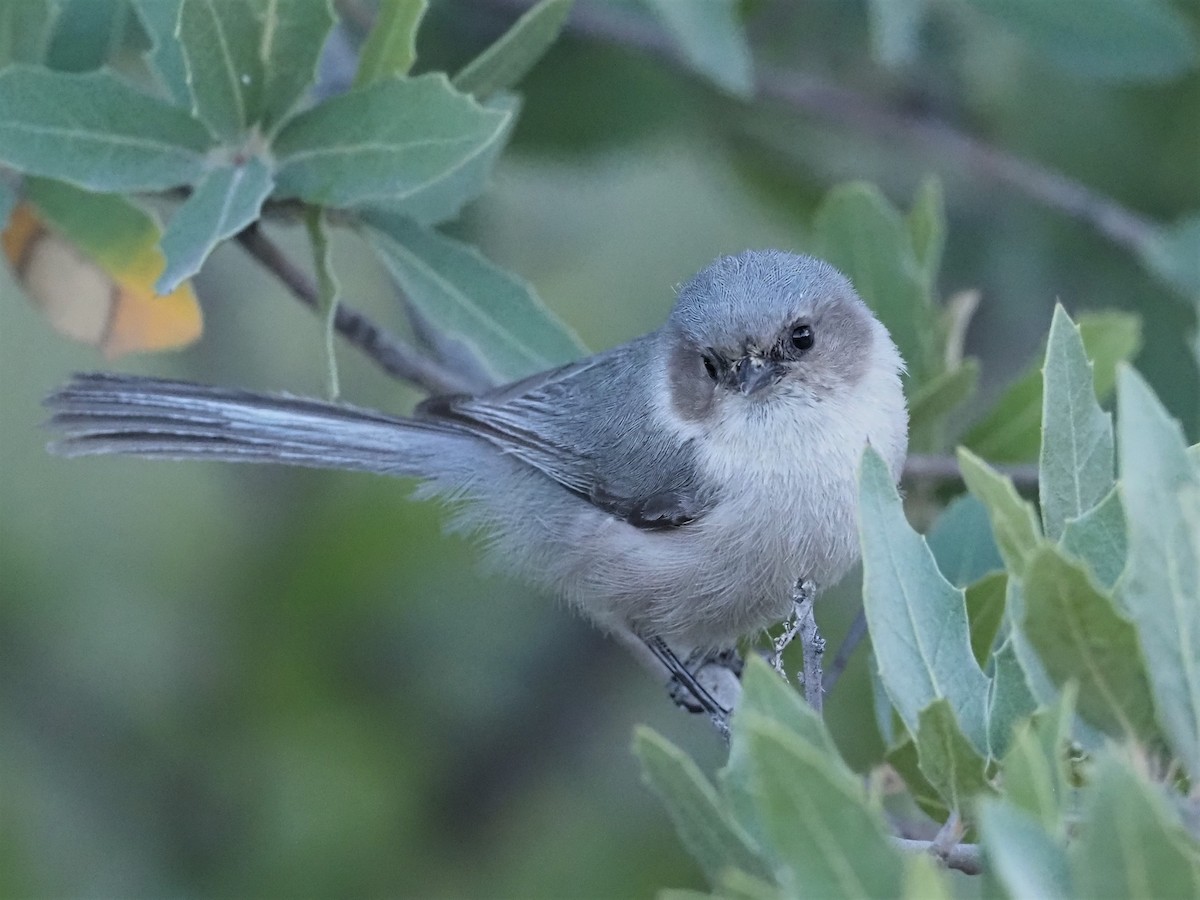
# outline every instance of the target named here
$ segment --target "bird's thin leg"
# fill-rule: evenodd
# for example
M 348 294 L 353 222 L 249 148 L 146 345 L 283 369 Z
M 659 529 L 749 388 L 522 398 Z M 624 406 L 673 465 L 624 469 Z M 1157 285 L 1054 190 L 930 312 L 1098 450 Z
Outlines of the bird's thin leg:
M 675 682 L 693 698 L 700 710 L 708 714 L 718 729 L 724 736 L 728 736 L 728 719 L 731 711 L 721 705 L 697 679 L 690 669 L 684 664 L 661 637 L 644 638 L 645 644 L 671 675 Z

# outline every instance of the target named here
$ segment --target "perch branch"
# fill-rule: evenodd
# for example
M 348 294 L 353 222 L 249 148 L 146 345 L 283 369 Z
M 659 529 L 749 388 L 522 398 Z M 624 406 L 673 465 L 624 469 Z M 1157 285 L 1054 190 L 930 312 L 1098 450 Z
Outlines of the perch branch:
M 978 844 L 957 844 L 941 851 L 936 848 L 933 841 L 892 837 L 893 845 L 904 852 L 913 853 L 930 853 L 940 860 L 949 868 L 955 869 L 966 874 L 977 875 L 982 873 L 984 868 L 981 849 Z
M 409 383 L 431 394 L 442 394 L 468 392 L 471 385 L 456 374 L 423 355 L 375 323 L 368 316 L 340 302 L 335 317 L 334 328 L 353 346 L 362 352 L 391 376 Z M 310 277 L 292 262 L 278 245 L 267 236 L 255 223 L 239 233 L 237 239 L 250 256 L 279 279 L 296 299 L 315 310 L 318 306 L 317 286 Z
M 907 479 L 929 479 L 937 481 L 947 481 L 962 480 L 962 475 L 957 461 L 952 455 L 929 455 L 915 454 L 909 456 L 904 464 L 903 476 Z M 1010 477 L 1017 488 L 1032 489 L 1037 487 L 1039 478 L 1036 464 L 998 464 L 993 467 L 1001 474 Z

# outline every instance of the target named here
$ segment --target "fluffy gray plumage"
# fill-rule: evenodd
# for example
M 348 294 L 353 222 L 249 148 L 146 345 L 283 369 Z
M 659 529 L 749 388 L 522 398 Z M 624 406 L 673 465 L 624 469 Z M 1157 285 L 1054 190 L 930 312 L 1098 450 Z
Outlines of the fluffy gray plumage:
M 318 401 L 118 375 L 79 375 L 47 399 L 60 438 L 51 448 L 64 455 L 120 453 L 156 458 L 270 462 L 421 477 L 431 492 L 460 496 L 463 525 L 486 530 L 497 559 L 533 582 L 565 596 L 601 626 L 690 647 L 719 647 L 782 619 L 789 611 L 792 585 L 803 577 L 823 587 L 838 579 L 857 558 L 857 467 L 865 446 L 872 443 L 898 476 L 906 450 L 907 418 L 900 380 L 903 364 L 892 340 L 842 276 L 822 261 L 776 251 L 749 251 L 719 259 L 684 286 L 664 327 L 604 353 L 474 397 L 433 398 L 407 418 Z

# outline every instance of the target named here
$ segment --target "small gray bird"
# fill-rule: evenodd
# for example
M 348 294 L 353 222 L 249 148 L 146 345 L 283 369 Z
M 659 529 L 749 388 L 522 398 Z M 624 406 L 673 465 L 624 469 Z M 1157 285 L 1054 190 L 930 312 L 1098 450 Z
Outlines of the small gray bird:
M 798 580 L 828 587 L 858 559 L 856 473 L 866 444 L 875 447 L 898 480 L 907 447 L 907 414 L 900 379 L 904 364 L 887 331 L 838 271 L 817 259 L 776 251 L 749 251 L 716 260 L 682 288 L 670 317 L 660 329 L 607 351 L 482 394 L 431 398 L 410 419 L 316 400 L 216 388 L 191 383 L 101 374 L 77 376 L 46 400 L 61 436 L 51 449 L 67 456 L 118 453 L 154 458 L 264 462 L 366 471 L 425 479 L 425 492 L 459 498 L 460 525 L 488 533 L 487 547 L 502 564 L 536 585 L 565 597 L 604 629 L 685 648 L 721 648 L 787 617 Z

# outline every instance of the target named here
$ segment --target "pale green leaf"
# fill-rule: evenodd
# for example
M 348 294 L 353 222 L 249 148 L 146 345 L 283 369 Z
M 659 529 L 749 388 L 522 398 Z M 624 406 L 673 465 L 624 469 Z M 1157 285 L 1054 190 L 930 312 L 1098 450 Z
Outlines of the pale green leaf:
M 525 12 L 509 30 L 454 77 L 453 82 L 456 88 L 484 100 L 495 92 L 513 87 L 541 58 L 557 38 L 571 9 L 573 0 L 543 0 Z
M 69 74 L 16 65 L 0 72 L 0 160 L 24 173 L 61 179 L 91 190 L 103 192 L 160 190 L 197 181 L 203 171 L 209 138 L 204 128 L 183 110 L 145 94 L 110 73 Z
M 27 63 L 34 64 L 43 62 L 46 54 L 56 21 L 61 13 L 61 3 L 54 0 L 10 0 L 0 5 L 0 68 L 16 63 Z
M 1040 450 L 1041 438 L 1040 430 L 1043 400 L 1041 364 L 1035 364 L 1008 388 L 988 414 L 969 430 L 962 443 L 978 454 L 996 462 L 1019 462 L 1037 459 Z M 1117 363 L 1135 356 L 1141 345 L 1141 325 L 1137 316 L 1122 312 L 1082 313 L 1077 322 L 1088 358 L 1093 363 L 1093 378 L 1097 399 L 1104 401 L 1114 388 Z
M 1158 732 L 1154 723 L 1154 703 L 1138 636 L 1133 624 L 1118 611 L 1112 600 L 1095 586 L 1081 566 L 1063 557 L 1053 545 L 1043 545 L 1031 558 L 1024 581 L 1024 616 L 1019 626 L 1037 652 L 1049 677 L 1060 687 L 1073 680 L 1079 684 L 1078 711 L 1088 722 L 1115 736 L 1151 737 Z
M 1058 837 L 1063 836 L 1063 814 L 1069 807 L 1069 785 L 1066 761 L 1071 724 L 1074 714 L 1074 690 L 1069 688 L 1062 693 L 1058 702 L 1018 726 L 1001 765 L 1003 794 L 1013 804 L 1036 817 L 1047 832 Z
M 1068 554 L 1084 562 L 1099 585 L 1106 588 L 1113 588 L 1125 567 L 1127 556 L 1127 540 L 1125 518 L 1120 496 L 1120 487 L 1116 485 L 1100 503 L 1078 518 L 1067 520 L 1060 542 L 1060 547 Z
M 260 61 L 262 85 L 256 116 L 264 131 L 270 132 L 286 118 L 303 98 L 315 81 L 318 63 L 327 37 L 335 20 L 330 0 L 257 0 L 261 7 L 257 54 Z
M 530 286 L 486 260 L 472 247 L 439 234 L 401 217 L 375 212 L 363 217 L 369 226 L 365 234 L 410 300 L 432 325 L 466 343 L 500 380 L 510 380 L 578 358 L 583 350 L 574 335 L 540 302 Z
M 1007 753 L 1013 736 L 1013 729 L 1028 718 L 1039 705 L 1029 686 L 1029 681 L 1016 650 L 1015 632 L 1011 630 L 992 656 L 992 680 L 988 698 L 988 734 L 990 755 L 995 759 Z
M 945 698 L 940 698 L 919 712 L 915 739 L 919 768 L 927 780 L 951 808 L 961 810 L 980 793 L 991 792 L 986 776 L 986 758 L 971 745 L 958 726 L 954 712 Z
M 416 59 L 416 35 L 428 6 L 427 0 L 381 0 L 375 21 L 360 53 L 358 69 L 355 75 L 354 86 L 361 87 L 383 78 L 407 74 Z
M 817 254 L 842 271 L 887 328 L 907 364 L 910 389 L 923 386 L 944 369 L 942 322 L 927 287 L 924 267 L 919 260 L 907 222 L 875 186 L 865 183 L 853 183 L 835 187 L 826 197 L 814 219 Z
M 175 35 L 182 0 L 133 0 L 134 6 L 145 31 L 151 40 L 151 48 L 148 55 L 150 64 L 175 104 L 190 107 L 191 96 L 187 81 L 187 70 L 181 45 Z
M 923 384 L 912 394 L 909 404 L 909 443 L 911 452 L 934 452 L 941 449 L 946 416 L 973 396 L 978 385 L 979 365 L 975 359 L 968 359 L 954 369 L 942 372 Z
M 1119 82 L 1157 81 L 1171 79 L 1195 68 L 1197 61 L 1197 44 L 1191 33 L 1188 19 L 1164 0 L 1096 0 L 1056 2 L 1041 0 L 971 0 L 973 5 L 992 16 L 1044 57 L 1072 74 L 1100 80 Z
M 504 126 L 500 129 L 472 155 L 413 193 L 399 200 L 371 204 L 369 209 L 404 215 L 424 225 L 434 225 L 456 218 L 464 206 L 483 193 L 491 177 L 495 164 L 509 141 L 521 102 L 515 94 L 497 94 L 482 103 L 486 109 L 502 112 L 507 118 Z
M 1194 213 L 1158 230 L 1150 241 L 1141 247 L 1141 254 L 1144 264 L 1164 281 L 1178 290 L 1186 298 L 1200 306 L 1200 214 Z
M 1193 776 L 1200 778 L 1200 505 L 1200 474 L 1189 459 L 1182 431 L 1141 377 L 1130 367 L 1120 372 L 1118 392 L 1120 415 L 1118 423 L 1122 498 L 1128 530 L 1128 568 L 1119 588 L 1123 606 L 1136 623 L 1148 664 L 1161 724 L 1171 746 Z
M 788 896 L 804 895 L 827 898 L 891 898 L 903 876 L 903 861 L 889 841 L 881 815 L 867 804 L 859 779 L 849 775 L 824 750 L 806 742 L 780 724 L 751 715 L 744 720 L 754 797 L 763 832 L 770 843 L 778 880 Z
M 210 171 L 176 212 L 164 232 L 161 243 L 166 265 L 154 288 L 158 294 L 169 294 L 183 281 L 197 273 L 208 256 L 217 245 L 232 236 L 257 219 L 263 203 L 273 186 L 270 170 L 261 159 L 254 157 L 243 164 L 226 166 Z
M 890 699 L 911 733 L 918 731 L 920 712 L 940 697 L 948 700 L 963 733 L 979 752 L 987 748 L 985 710 L 988 680 L 972 654 L 964 593 L 944 580 L 925 540 L 910 527 L 888 468 L 873 448 L 867 447 L 861 467 L 859 524 L 863 555 L 863 591 L 865 611 L 880 672 Z
M 249 124 L 256 121 L 262 93 L 262 62 L 258 55 L 261 24 L 256 15 L 258 0 L 238 2 L 223 0 L 182 0 L 176 34 L 181 45 L 194 114 L 208 126 L 216 137 L 228 141 L 237 140 Z
M 327 393 L 331 401 L 336 401 L 340 393 L 339 379 L 335 349 L 335 325 L 340 292 L 340 287 L 333 265 L 332 245 L 329 238 L 327 217 L 325 211 L 311 206 L 305 218 L 316 268 L 318 284 L 317 309 L 324 321 L 323 337 L 327 372 Z
M 722 873 L 717 886 L 721 900 L 785 900 L 785 896 L 775 884 L 739 869 L 727 868 Z
M 977 581 L 990 572 L 1003 569 L 1004 565 L 994 539 L 986 507 L 972 495 L 968 493 L 956 497 L 941 512 L 927 535 L 927 541 L 941 572 L 946 579 L 958 587 L 964 587 Z
M 998 549 L 1011 573 L 1020 575 L 1029 556 L 1037 549 L 1041 536 L 1036 514 L 1031 504 L 1020 496 L 1009 477 L 1001 475 L 967 449 L 959 447 L 958 458 L 964 481 L 971 492 L 987 509 Z
M 716 886 L 725 870 L 732 868 L 763 876 L 770 874 L 753 848 L 748 837 L 729 817 L 716 791 L 694 762 L 682 751 L 651 729 L 640 727 L 635 731 L 634 750 L 641 763 L 643 777 L 663 801 L 684 846 L 703 869 L 710 883 Z
M 1048 674 L 1037 652 L 1020 627 L 1010 627 L 1006 640 L 1024 675 L 1025 683 L 1030 694 L 1039 705 L 1049 705 L 1058 701 L 1059 691 Z M 1020 579 L 1012 577 L 1007 580 L 1006 599 L 1006 607 L 1009 623 L 1021 623 L 1025 617 L 1025 601 Z
M 946 873 L 930 854 L 924 853 L 911 854 L 907 860 L 903 896 L 904 900 L 952 900 L 954 895 Z
M 903 780 L 913 800 L 923 812 L 935 821 L 945 821 L 950 812 L 950 808 L 933 785 L 929 782 L 920 768 L 917 748 L 914 739 L 906 733 L 897 745 L 889 747 L 885 755 L 885 760 Z
M 1069 853 L 1071 868 L 1080 896 L 1145 898 L 1200 897 L 1200 849 L 1155 786 L 1148 783 L 1112 752 L 1101 757 L 1092 773 L 1091 783 L 1084 795 L 1082 823 Z
M 945 205 L 941 182 L 931 175 L 922 181 L 907 219 L 907 223 L 918 262 L 925 279 L 927 289 L 933 291 L 941 265 L 946 236 Z M 922 7 L 927 0 L 874 0 L 871 5 L 873 12 L 883 6 L 912 9 Z
M 986 798 L 979 803 L 978 814 L 982 841 L 989 870 L 1000 882 L 1011 898 L 1037 898 L 1041 900 L 1072 900 L 1077 896 L 1073 889 L 1065 849 L 1033 815 L 1008 803 Z
M 674 0 L 642 0 L 659 17 L 680 47 L 690 67 L 727 92 L 740 97 L 749 97 L 754 89 L 753 65 L 748 41 L 741 24 L 736 0 L 693 0 L 689 2 Z
M 973 654 L 982 667 L 990 657 L 992 648 L 1004 617 L 1008 575 L 1004 571 L 990 573 L 965 588 L 965 598 L 970 628 L 970 641 Z
M 1060 539 L 1067 520 L 1077 518 L 1092 510 L 1114 486 L 1114 442 L 1111 417 L 1100 408 L 1095 396 L 1093 377 L 1080 334 L 1060 304 L 1055 306 L 1043 370 L 1042 442 L 1039 463 L 1039 491 L 1044 533 L 1052 540 Z
M 431 74 L 412 79 L 390 79 L 335 97 L 296 116 L 285 125 L 274 142 L 280 196 L 296 196 L 321 205 L 346 206 L 367 202 L 401 201 L 426 190 L 492 147 L 498 133 L 508 128 L 510 115 L 501 110 L 484 108 L 469 97 L 454 90 L 442 74 Z

